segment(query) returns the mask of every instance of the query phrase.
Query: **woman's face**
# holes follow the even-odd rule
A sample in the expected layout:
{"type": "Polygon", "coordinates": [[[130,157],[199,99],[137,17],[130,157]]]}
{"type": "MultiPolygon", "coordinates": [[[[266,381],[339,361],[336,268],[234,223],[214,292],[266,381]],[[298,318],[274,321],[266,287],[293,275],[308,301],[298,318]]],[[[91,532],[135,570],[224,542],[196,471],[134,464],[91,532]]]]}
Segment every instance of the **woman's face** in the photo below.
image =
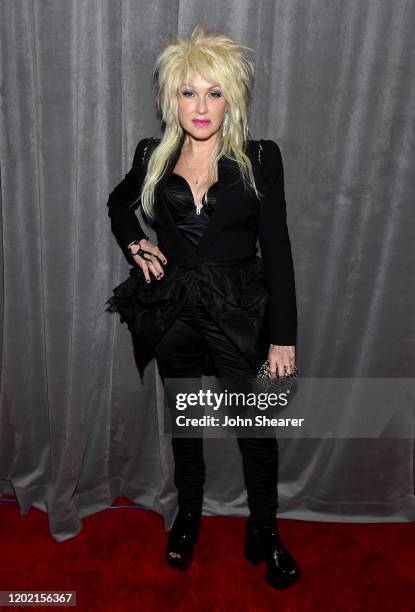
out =
{"type": "Polygon", "coordinates": [[[222,90],[218,84],[213,82],[207,81],[198,74],[196,74],[188,85],[183,82],[181,83],[178,94],[178,118],[183,129],[192,137],[197,140],[206,140],[217,134],[222,127],[225,112],[228,108],[228,104],[224,97],[222,90]]]}

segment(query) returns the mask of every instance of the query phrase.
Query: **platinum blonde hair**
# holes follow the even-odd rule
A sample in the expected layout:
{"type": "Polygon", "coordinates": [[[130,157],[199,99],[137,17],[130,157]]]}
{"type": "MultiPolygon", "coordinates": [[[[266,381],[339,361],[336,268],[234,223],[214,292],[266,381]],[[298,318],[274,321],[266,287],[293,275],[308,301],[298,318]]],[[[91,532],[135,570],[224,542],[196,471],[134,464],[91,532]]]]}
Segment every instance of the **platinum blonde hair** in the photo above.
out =
{"type": "Polygon", "coordinates": [[[259,197],[249,157],[244,152],[249,132],[247,117],[247,102],[250,80],[253,75],[253,64],[244,54],[244,49],[253,50],[236,43],[229,37],[220,33],[207,32],[203,25],[199,24],[189,37],[176,37],[176,41],[166,46],[157,58],[153,75],[158,81],[157,107],[161,114],[166,128],[159,144],[153,151],[150,157],[140,196],[143,210],[150,219],[154,219],[154,193],[156,185],[163,175],[172,156],[185,135],[178,118],[178,96],[181,82],[188,83],[194,74],[198,73],[207,80],[218,83],[228,104],[226,131],[222,128],[208,166],[208,176],[201,199],[206,203],[206,195],[209,188],[215,181],[216,164],[221,157],[225,156],[237,162],[244,185],[249,185],[259,197]]]}

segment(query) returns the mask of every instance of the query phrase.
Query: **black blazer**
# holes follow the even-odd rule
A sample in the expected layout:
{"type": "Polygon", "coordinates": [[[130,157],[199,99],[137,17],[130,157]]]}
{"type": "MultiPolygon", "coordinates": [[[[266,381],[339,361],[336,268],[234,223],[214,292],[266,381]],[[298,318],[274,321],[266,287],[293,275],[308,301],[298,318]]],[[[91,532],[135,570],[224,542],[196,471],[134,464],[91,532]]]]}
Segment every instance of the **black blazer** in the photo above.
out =
{"type": "Polygon", "coordinates": [[[146,235],[135,213],[141,203],[139,197],[151,151],[161,140],[153,138],[144,138],[137,145],[131,169],[110,194],[107,205],[113,234],[132,265],[128,279],[115,289],[107,310],[121,313],[121,322],[126,321],[130,330],[138,339],[138,363],[142,368],[153,355],[154,345],[178,314],[193,283],[199,282],[201,298],[221,328],[250,361],[255,369],[266,359],[270,343],[281,345],[295,345],[297,332],[297,307],[292,252],[286,220],[286,207],[282,157],[278,145],[272,140],[249,140],[245,150],[251,161],[258,191],[264,195],[259,201],[252,190],[244,188],[236,162],[222,156],[218,163],[218,181],[215,206],[208,225],[197,248],[185,239],[176,225],[163,195],[163,184],[174,168],[180,155],[180,145],[176,150],[156,188],[155,197],[156,218],[152,225],[156,233],[158,246],[167,257],[168,263],[164,268],[164,277],[159,281],[150,274],[151,282],[146,284],[142,271],[132,259],[126,246],[134,240],[142,238],[146,235]],[[261,254],[259,258],[257,246],[258,237],[261,254]]]}

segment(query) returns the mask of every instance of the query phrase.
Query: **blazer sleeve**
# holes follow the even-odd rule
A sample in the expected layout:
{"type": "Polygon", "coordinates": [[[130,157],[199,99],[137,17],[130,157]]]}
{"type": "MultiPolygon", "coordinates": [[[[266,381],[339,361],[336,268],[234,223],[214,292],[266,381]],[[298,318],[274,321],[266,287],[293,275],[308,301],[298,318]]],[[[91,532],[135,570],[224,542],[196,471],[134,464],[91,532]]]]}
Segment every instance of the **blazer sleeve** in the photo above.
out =
{"type": "Polygon", "coordinates": [[[284,177],[282,157],[279,147],[273,140],[262,140],[263,148],[262,154],[263,178],[262,192],[263,196],[260,202],[259,221],[258,233],[265,278],[270,294],[268,311],[269,321],[270,343],[278,345],[296,345],[297,327],[297,311],[295,281],[291,246],[287,224],[286,205],[284,189],[284,177]]]}
{"type": "Polygon", "coordinates": [[[108,215],[111,220],[111,229],[121,248],[125,250],[128,245],[135,240],[139,240],[146,237],[146,235],[134,211],[141,205],[140,193],[145,174],[143,159],[146,147],[150,139],[145,138],[140,140],[136,148],[131,168],[121,181],[110,194],[107,202],[108,210],[108,215]]]}

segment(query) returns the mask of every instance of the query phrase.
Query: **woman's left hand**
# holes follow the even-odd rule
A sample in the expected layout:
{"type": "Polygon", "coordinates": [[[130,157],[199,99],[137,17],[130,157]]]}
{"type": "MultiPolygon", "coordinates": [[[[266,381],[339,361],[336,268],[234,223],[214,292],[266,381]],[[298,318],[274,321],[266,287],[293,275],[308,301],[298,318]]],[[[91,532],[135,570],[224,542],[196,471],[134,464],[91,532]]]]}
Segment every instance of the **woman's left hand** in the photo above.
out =
{"type": "Polygon", "coordinates": [[[276,376],[283,378],[286,374],[290,374],[293,372],[295,365],[295,346],[275,345],[271,343],[268,354],[269,366],[271,377],[273,380],[276,376]],[[284,369],[285,366],[287,370],[284,369]]]}

